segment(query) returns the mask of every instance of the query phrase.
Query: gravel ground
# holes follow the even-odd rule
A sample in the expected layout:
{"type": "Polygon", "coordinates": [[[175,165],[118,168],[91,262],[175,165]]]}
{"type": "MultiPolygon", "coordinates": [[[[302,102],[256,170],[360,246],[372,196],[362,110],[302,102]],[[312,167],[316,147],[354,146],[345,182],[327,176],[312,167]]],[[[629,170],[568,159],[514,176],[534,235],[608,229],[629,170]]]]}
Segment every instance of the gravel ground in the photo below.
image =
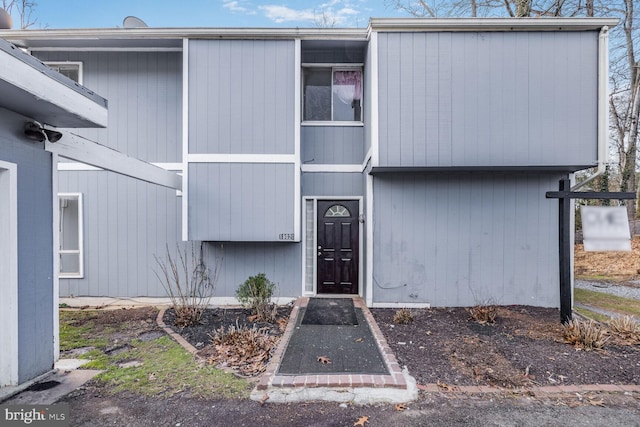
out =
{"type": "Polygon", "coordinates": [[[638,285],[632,286],[633,282],[629,285],[625,285],[608,282],[580,280],[575,280],[575,287],[594,291],[606,293],[626,298],[631,298],[640,300],[640,286],[638,285]]]}

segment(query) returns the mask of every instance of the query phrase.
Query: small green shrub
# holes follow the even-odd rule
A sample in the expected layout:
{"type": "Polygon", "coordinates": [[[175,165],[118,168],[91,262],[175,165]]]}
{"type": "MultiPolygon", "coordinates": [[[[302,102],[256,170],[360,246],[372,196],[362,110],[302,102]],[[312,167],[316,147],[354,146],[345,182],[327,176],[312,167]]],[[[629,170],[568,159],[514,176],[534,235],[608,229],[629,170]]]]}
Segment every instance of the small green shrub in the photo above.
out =
{"type": "Polygon", "coordinates": [[[276,306],[271,304],[271,299],[276,285],[267,278],[264,273],[260,273],[255,276],[250,277],[236,290],[236,297],[245,307],[249,307],[258,320],[262,321],[271,322],[275,320],[276,314],[276,306]]]}

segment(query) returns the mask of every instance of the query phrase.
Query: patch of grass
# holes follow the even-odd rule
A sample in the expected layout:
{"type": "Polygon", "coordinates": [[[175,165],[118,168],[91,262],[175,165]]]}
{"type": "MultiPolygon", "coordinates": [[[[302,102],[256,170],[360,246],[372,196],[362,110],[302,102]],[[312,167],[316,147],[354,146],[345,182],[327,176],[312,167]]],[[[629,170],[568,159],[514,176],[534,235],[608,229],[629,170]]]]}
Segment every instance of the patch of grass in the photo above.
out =
{"type": "Polygon", "coordinates": [[[132,349],[111,357],[110,362],[105,372],[97,376],[97,380],[108,386],[112,392],[127,391],[150,396],[155,395],[170,396],[184,392],[203,398],[210,397],[221,397],[230,398],[247,397],[249,390],[249,382],[210,366],[200,366],[191,355],[169,337],[165,336],[148,342],[144,342],[136,340],[132,342],[132,349]],[[117,364],[133,360],[141,362],[142,366],[126,368],[119,368],[117,364]]]}
{"type": "Polygon", "coordinates": [[[597,312],[580,307],[574,307],[574,311],[587,318],[587,319],[591,319],[601,323],[605,323],[612,319],[608,316],[598,313],[597,312]]]}
{"type": "Polygon", "coordinates": [[[95,326],[92,320],[95,316],[95,313],[90,311],[66,311],[60,310],[60,350],[62,351],[91,346],[99,348],[105,348],[108,344],[108,339],[95,334],[95,326]]]}
{"type": "Polygon", "coordinates": [[[632,299],[624,298],[600,292],[576,288],[574,291],[574,295],[575,301],[588,306],[598,308],[624,315],[628,315],[640,317],[640,301],[632,299]]]}
{"type": "Polygon", "coordinates": [[[117,325],[100,323],[98,317],[105,314],[98,311],[64,311],[60,311],[60,349],[64,350],[92,346],[96,348],[78,357],[91,360],[83,368],[103,370],[95,379],[107,394],[126,391],[149,396],[172,396],[183,392],[190,395],[204,398],[215,397],[235,398],[248,396],[250,385],[247,381],[208,365],[196,362],[195,358],[166,335],[150,341],[133,340],[127,343],[129,347],[117,354],[109,355],[104,352],[108,347],[113,347],[112,333],[124,330],[128,327],[128,321],[117,325]],[[139,361],[141,366],[120,369],[119,364],[129,361],[139,361]]]}

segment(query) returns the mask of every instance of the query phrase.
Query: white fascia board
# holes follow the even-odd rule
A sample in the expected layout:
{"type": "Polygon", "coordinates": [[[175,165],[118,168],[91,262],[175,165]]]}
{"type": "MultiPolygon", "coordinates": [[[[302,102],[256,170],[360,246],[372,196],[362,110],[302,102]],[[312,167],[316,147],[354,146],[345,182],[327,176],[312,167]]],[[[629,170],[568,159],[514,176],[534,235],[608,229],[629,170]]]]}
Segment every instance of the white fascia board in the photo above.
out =
{"type": "Polygon", "coordinates": [[[104,48],[105,41],[109,41],[115,46],[120,41],[147,40],[216,39],[283,39],[290,40],[294,39],[325,40],[366,40],[367,34],[367,28],[135,28],[131,29],[115,28],[87,28],[85,29],[54,29],[32,30],[6,30],[0,31],[0,37],[24,47],[29,47],[30,41],[50,42],[52,46],[57,46],[62,40],[85,41],[88,46],[95,44],[104,48]]]}
{"type": "MultiPolygon", "coordinates": [[[[38,101],[54,105],[73,116],[79,117],[99,127],[106,127],[108,113],[106,107],[98,104],[75,90],[52,78],[12,55],[0,51],[0,79],[5,81],[25,92],[32,94],[38,101]]],[[[53,126],[59,126],[59,123],[47,123],[53,126]]]]}
{"type": "Polygon", "coordinates": [[[368,31],[389,32],[427,32],[456,31],[573,31],[598,30],[605,26],[613,27],[620,21],[616,18],[434,18],[371,18],[368,31]]]}
{"type": "Polygon", "coordinates": [[[69,159],[74,160],[141,180],[177,190],[182,190],[182,177],[177,174],[163,169],[135,158],[126,155],[120,152],[76,135],[66,132],[57,143],[45,142],[45,149],[50,152],[69,159]]]}

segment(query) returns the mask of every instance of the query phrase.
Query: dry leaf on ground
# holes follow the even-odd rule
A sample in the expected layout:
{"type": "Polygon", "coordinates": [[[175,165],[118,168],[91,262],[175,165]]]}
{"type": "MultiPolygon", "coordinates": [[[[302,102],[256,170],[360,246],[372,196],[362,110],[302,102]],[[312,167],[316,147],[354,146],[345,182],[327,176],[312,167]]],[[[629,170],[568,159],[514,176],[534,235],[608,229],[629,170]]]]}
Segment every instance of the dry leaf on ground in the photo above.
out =
{"type": "Polygon", "coordinates": [[[332,364],[331,359],[325,356],[318,356],[317,359],[318,362],[322,364],[332,364]]]}
{"type": "Polygon", "coordinates": [[[396,411],[403,411],[407,409],[407,405],[405,404],[396,404],[395,407],[396,411]]]}
{"type": "Polygon", "coordinates": [[[368,423],[369,417],[367,416],[362,416],[352,425],[355,426],[360,426],[364,427],[365,423],[368,423]]]}

